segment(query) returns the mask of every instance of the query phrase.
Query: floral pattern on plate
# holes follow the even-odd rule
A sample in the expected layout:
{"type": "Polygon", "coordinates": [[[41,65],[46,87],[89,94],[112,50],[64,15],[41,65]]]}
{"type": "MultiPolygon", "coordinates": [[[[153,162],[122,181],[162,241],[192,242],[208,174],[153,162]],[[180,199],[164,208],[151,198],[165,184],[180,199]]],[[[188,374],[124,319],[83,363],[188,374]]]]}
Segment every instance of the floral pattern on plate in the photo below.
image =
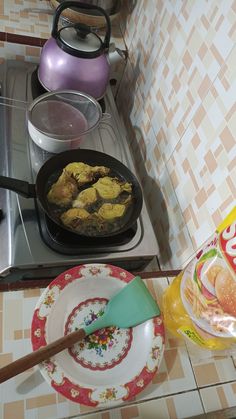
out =
{"type": "Polygon", "coordinates": [[[60,288],[57,286],[53,286],[52,288],[48,289],[40,305],[38,315],[41,318],[43,318],[47,316],[51,311],[51,309],[53,306],[58,297],[60,292],[60,288]]]}
{"type": "MultiPolygon", "coordinates": [[[[120,329],[116,327],[106,327],[108,328],[101,329],[90,335],[80,342],[79,342],[69,349],[70,354],[74,360],[86,368],[94,370],[105,370],[119,364],[126,356],[130,348],[132,340],[132,328],[126,329],[120,329]]],[[[76,307],[69,316],[65,326],[65,334],[71,333],[90,324],[98,318],[103,315],[105,307],[108,301],[107,299],[97,298],[93,298],[83,302],[76,307]]]]}
{"type": "MultiPolygon", "coordinates": [[[[131,329],[124,329],[124,335],[117,328],[107,328],[99,332],[97,336],[91,335],[88,339],[86,345],[83,349],[86,353],[90,368],[74,360],[68,351],[64,351],[54,357],[40,364],[40,370],[43,376],[55,390],[73,402],[93,406],[107,407],[119,404],[134,397],[150,383],[158,370],[164,350],[164,327],[161,316],[159,316],[131,329]],[[111,359],[106,366],[107,355],[115,350],[118,365],[114,365],[111,359]],[[93,352],[96,360],[93,365],[90,359],[93,352]],[[95,366],[96,362],[100,363],[100,369],[95,366]],[[92,371],[96,368],[96,374],[92,371]],[[113,345],[108,343],[113,341],[113,345]]],[[[132,274],[119,267],[103,264],[88,264],[75,267],[59,275],[45,290],[36,305],[32,321],[31,336],[33,351],[62,336],[66,323],[69,331],[83,323],[89,322],[97,316],[101,315],[107,301],[135,277],[132,274]],[[78,309],[86,300],[90,302],[81,319],[77,322],[78,309]],[[96,301],[97,306],[93,305],[91,310],[91,301],[96,301]]]]}

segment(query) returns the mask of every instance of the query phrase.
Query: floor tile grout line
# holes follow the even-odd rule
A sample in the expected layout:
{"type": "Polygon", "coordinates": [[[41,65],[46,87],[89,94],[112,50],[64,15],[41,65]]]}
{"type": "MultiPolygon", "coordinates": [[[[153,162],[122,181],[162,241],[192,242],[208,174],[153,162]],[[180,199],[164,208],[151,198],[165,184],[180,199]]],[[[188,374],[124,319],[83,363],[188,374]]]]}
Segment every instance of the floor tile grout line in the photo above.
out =
{"type": "MultiPolygon", "coordinates": [[[[200,386],[192,389],[169,393],[165,395],[153,397],[143,400],[138,400],[132,403],[132,402],[128,403],[127,405],[123,405],[123,404],[117,406],[113,406],[97,411],[97,413],[101,413],[107,410],[112,410],[117,409],[126,408],[134,406],[139,406],[140,404],[144,404],[152,401],[169,398],[170,397],[178,396],[179,395],[192,393],[196,391],[199,393],[199,397],[203,408],[203,411],[206,413],[202,399],[201,393],[200,391],[205,389],[212,388],[227,384],[235,383],[236,381],[236,380],[231,380],[222,382],[219,383],[211,384],[204,386],[200,386]]],[[[92,413],[93,412],[88,412],[81,415],[85,416],[92,413]]],[[[72,416],[67,419],[74,418],[74,416],[73,416],[72,416]]]]}
{"type": "Polygon", "coordinates": [[[207,413],[205,409],[203,399],[200,391],[198,388],[198,393],[202,408],[204,413],[207,413]]]}
{"type": "Polygon", "coordinates": [[[232,360],[232,362],[234,366],[234,367],[236,371],[236,354],[231,354],[230,356],[232,360]],[[235,361],[234,359],[235,357],[235,361]]]}
{"type": "Polygon", "coordinates": [[[235,379],[224,381],[219,382],[217,383],[204,385],[198,386],[199,391],[200,390],[204,390],[205,388],[216,387],[223,385],[234,383],[236,383],[236,377],[235,379]]]}
{"type": "MultiPolygon", "coordinates": [[[[154,397],[149,398],[151,399],[139,400],[135,401],[128,404],[122,404],[115,406],[108,407],[100,410],[96,411],[96,414],[100,414],[108,410],[111,411],[118,409],[133,407],[134,406],[139,407],[140,404],[143,404],[157,400],[165,399],[170,397],[177,396],[179,395],[192,393],[198,391],[197,387],[196,389],[184,390],[180,392],[174,392],[167,395],[160,396],[154,397]]],[[[89,414],[91,414],[94,412],[87,412],[89,413],[84,413],[80,416],[85,416],[89,414]]],[[[68,418],[65,419],[72,419],[77,417],[72,416],[68,418]]]]}
{"type": "Polygon", "coordinates": [[[187,352],[189,360],[192,370],[193,375],[196,385],[197,389],[198,387],[197,381],[195,373],[193,366],[193,363],[191,358],[190,355],[187,345],[185,345],[185,348],[187,352]]]}

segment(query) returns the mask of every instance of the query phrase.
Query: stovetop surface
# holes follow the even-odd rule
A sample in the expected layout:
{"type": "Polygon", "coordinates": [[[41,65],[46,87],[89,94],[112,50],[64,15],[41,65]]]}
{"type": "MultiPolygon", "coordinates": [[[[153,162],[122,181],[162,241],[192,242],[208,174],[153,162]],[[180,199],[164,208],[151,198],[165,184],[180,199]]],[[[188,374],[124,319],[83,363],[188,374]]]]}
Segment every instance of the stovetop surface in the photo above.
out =
{"type": "MultiPolygon", "coordinates": [[[[46,275],[54,275],[54,268],[59,266],[64,267],[87,262],[112,262],[129,268],[125,261],[132,261],[149,260],[157,254],[157,245],[145,204],[135,226],[127,235],[111,241],[103,239],[101,243],[86,243],[86,239],[80,242],[78,246],[66,238],[69,245],[66,252],[60,244],[61,236],[57,234],[58,247],[55,251],[45,239],[43,230],[48,228],[43,219],[46,215],[40,214],[41,223],[39,228],[34,200],[24,198],[12,192],[0,188],[0,206],[3,211],[4,217],[0,224],[0,238],[4,237],[4,245],[0,259],[0,276],[8,275],[12,272],[20,270],[20,274],[27,277],[31,271],[40,275],[41,270],[46,275]]],[[[27,129],[27,105],[40,93],[35,78],[37,66],[31,63],[12,61],[8,61],[0,67],[1,92],[0,103],[0,174],[28,181],[34,183],[39,169],[52,154],[42,150],[30,139],[27,129]]],[[[91,132],[81,145],[81,148],[93,149],[109,154],[121,161],[134,172],[134,168],[125,135],[122,131],[117,111],[111,91],[109,88],[105,98],[106,111],[111,117],[106,116],[97,129],[91,132]]]]}

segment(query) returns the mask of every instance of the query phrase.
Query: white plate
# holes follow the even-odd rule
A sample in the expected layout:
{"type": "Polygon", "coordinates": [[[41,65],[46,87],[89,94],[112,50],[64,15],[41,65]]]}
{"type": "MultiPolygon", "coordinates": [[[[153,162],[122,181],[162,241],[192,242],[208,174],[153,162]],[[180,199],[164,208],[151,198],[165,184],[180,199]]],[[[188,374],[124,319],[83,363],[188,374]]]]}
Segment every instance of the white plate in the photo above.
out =
{"type": "MultiPolygon", "coordinates": [[[[164,328],[162,320],[159,316],[133,328],[127,329],[107,328],[90,335],[83,341],[75,345],[69,350],[65,350],[49,360],[40,365],[41,373],[54,389],[72,401],[92,406],[118,404],[133,397],[145,388],[157,371],[164,351],[164,328]]],[[[31,336],[33,348],[35,350],[74,330],[87,322],[91,322],[105,306],[107,301],[130,281],[134,276],[125,270],[111,265],[99,264],[89,264],[75,267],[61,274],[45,289],[36,306],[32,322],[32,332],[31,336]]]]}

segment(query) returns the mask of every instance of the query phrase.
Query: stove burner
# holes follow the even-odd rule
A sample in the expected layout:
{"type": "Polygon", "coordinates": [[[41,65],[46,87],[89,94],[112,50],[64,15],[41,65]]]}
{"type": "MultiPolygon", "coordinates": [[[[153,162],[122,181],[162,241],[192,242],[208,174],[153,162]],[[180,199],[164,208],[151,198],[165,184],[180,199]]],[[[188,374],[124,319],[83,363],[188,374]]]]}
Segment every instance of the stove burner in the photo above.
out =
{"type": "Polygon", "coordinates": [[[115,246],[120,246],[130,242],[131,239],[135,236],[137,229],[137,222],[130,228],[124,232],[111,237],[93,238],[77,235],[62,228],[53,222],[41,209],[36,200],[35,202],[38,218],[38,222],[40,234],[45,244],[58,253],[70,255],[76,255],[87,254],[92,252],[101,253],[105,251],[113,250],[115,246]]]}
{"type": "MultiPolygon", "coordinates": [[[[132,228],[121,234],[110,238],[94,239],[79,236],[61,229],[47,218],[42,210],[37,212],[34,199],[26,199],[12,192],[0,188],[0,202],[4,217],[0,221],[0,233],[4,240],[1,247],[0,258],[0,279],[7,282],[22,279],[31,279],[52,278],[73,266],[85,263],[110,263],[131,271],[142,270],[153,258],[158,252],[157,243],[145,203],[140,216],[132,228]]],[[[52,155],[38,147],[30,138],[27,131],[26,111],[28,104],[38,96],[45,93],[37,78],[37,64],[14,60],[5,60],[0,66],[0,81],[2,97],[0,109],[0,174],[34,183],[40,168],[52,155]]],[[[133,170],[134,168],[125,130],[119,122],[119,117],[110,86],[104,97],[106,108],[106,112],[112,116],[102,121],[98,128],[89,134],[83,147],[106,153],[116,158],[133,170]]]]}
{"type": "MultiPolygon", "coordinates": [[[[32,74],[31,84],[32,90],[32,95],[33,99],[35,99],[39,96],[45,93],[47,93],[47,90],[43,87],[39,81],[37,71],[38,73],[38,67],[32,74]]],[[[103,113],[104,113],[106,109],[104,97],[97,101],[100,105],[103,113]]]]}
{"type": "MultiPolygon", "coordinates": [[[[118,247],[130,242],[137,232],[137,222],[130,228],[127,231],[112,237],[92,238],[81,236],[65,230],[53,222],[41,209],[35,200],[35,206],[37,211],[37,215],[40,234],[45,244],[58,253],[69,255],[76,255],[96,253],[108,253],[110,250],[115,251],[118,247]]],[[[32,90],[32,95],[34,99],[47,91],[45,90],[38,80],[37,69],[32,74],[31,86],[32,90]]],[[[35,156],[39,155],[43,155],[46,160],[50,157],[49,153],[41,152],[43,151],[33,144],[32,144],[35,156]]],[[[104,113],[105,110],[105,102],[103,98],[99,102],[104,113]]]]}

